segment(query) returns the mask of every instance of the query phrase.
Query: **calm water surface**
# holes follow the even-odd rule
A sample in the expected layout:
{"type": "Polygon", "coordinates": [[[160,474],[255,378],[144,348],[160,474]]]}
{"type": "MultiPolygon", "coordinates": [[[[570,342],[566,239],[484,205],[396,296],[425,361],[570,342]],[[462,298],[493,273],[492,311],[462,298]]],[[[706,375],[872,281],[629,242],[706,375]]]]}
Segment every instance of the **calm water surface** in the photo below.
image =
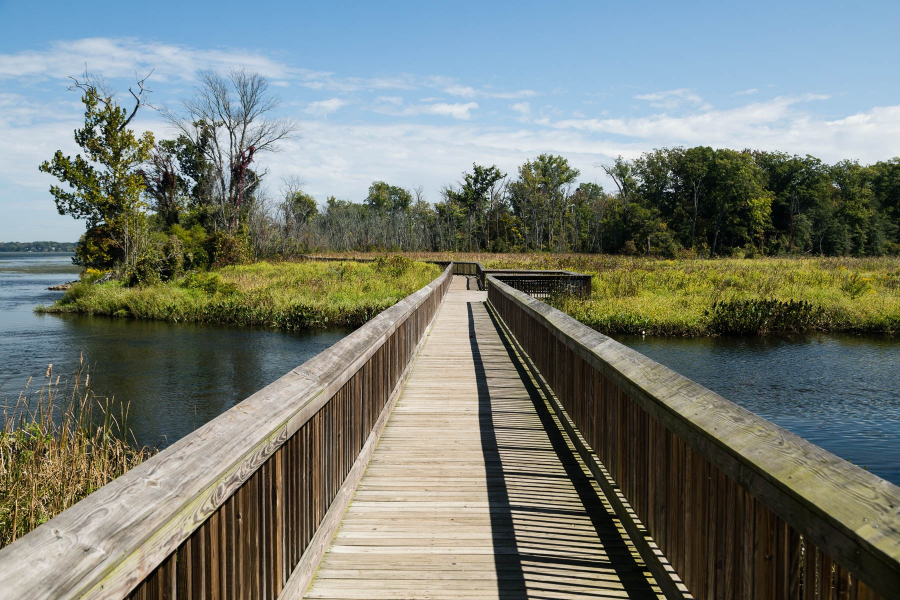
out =
{"type": "Polygon", "coordinates": [[[99,317],[38,315],[33,312],[35,305],[52,303],[63,294],[46,290],[48,286],[76,279],[78,268],[71,265],[71,255],[0,253],[0,402],[14,403],[30,377],[34,377],[33,385],[45,384],[47,365],[53,363],[54,374],[67,378],[77,369],[80,355],[90,367],[94,392],[129,403],[129,424],[139,443],[162,446],[174,442],[344,337],[350,330],[335,330],[295,333],[274,330],[182,324],[99,317]]]}
{"type": "Polygon", "coordinates": [[[792,432],[900,486],[900,337],[834,335],[786,336],[650,339],[618,335],[617,340],[792,432]]]}

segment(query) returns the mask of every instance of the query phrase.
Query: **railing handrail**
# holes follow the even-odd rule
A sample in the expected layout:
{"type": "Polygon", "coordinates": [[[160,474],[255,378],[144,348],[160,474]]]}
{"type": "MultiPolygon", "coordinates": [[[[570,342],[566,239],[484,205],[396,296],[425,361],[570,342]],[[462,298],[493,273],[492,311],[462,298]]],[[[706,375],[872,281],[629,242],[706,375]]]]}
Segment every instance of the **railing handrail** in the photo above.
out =
{"type": "Polygon", "coordinates": [[[679,436],[773,512],[886,598],[900,590],[900,488],[780,427],[641,354],[588,327],[564,313],[508,285],[490,275],[486,281],[550,331],[552,335],[623,390],[646,411],[679,436]]]}
{"type": "Polygon", "coordinates": [[[108,484],[7,547],[0,550],[0,598],[109,596],[111,591],[130,590],[167,557],[277,449],[334,395],[410,315],[453,273],[451,264],[432,282],[395,304],[343,339],[153,457],[108,484]]]}

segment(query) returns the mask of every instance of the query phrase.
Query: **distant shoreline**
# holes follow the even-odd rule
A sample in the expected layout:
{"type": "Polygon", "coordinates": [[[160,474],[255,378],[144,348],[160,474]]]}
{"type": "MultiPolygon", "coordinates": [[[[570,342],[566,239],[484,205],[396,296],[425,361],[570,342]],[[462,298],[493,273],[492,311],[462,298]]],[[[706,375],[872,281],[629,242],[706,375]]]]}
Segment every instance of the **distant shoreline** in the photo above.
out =
{"type": "Polygon", "coordinates": [[[0,242],[0,253],[71,253],[75,252],[77,242],[34,241],[36,242],[0,242]]]}

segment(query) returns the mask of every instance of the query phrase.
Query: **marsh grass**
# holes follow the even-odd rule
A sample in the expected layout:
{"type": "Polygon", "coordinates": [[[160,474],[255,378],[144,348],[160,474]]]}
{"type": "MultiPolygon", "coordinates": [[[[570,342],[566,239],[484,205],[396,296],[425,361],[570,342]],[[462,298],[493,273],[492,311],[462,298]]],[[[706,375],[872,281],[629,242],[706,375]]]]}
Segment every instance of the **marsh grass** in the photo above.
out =
{"type": "Polygon", "coordinates": [[[900,258],[811,258],[697,259],[670,260],[603,255],[565,254],[415,253],[406,255],[417,260],[440,260],[479,261],[487,268],[563,269],[592,274],[592,296],[584,300],[566,297],[552,299],[554,305],[592,328],[608,334],[635,334],[681,336],[701,336],[725,333],[767,333],[810,330],[869,333],[900,333],[900,258]]]}
{"type": "Polygon", "coordinates": [[[127,408],[104,398],[97,397],[89,388],[89,372],[82,363],[72,380],[61,383],[59,375],[54,379],[51,366],[44,377],[30,380],[17,399],[4,405],[3,426],[0,436],[0,547],[9,544],[151,456],[156,450],[138,447],[126,426],[127,408]]]}
{"type": "Polygon", "coordinates": [[[584,300],[565,298],[557,301],[557,307],[593,328],[610,333],[645,333],[649,335],[706,335],[722,333],[765,333],[814,330],[840,332],[893,333],[900,331],[900,260],[893,258],[865,259],[774,259],[671,260],[625,259],[617,264],[579,265],[593,276],[591,298],[584,300]]]}
{"type": "Polygon", "coordinates": [[[262,262],[250,265],[227,267],[210,273],[195,273],[168,283],[129,288],[117,282],[96,285],[78,283],[54,305],[37,309],[46,312],[88,314],[188,322],[267,326],[290,330],[329,327],[355,327],[363,324],[379,313],[430,282],[440,274],[439,267],[414,261],[404,257],[392,257],[371,263],[341,262],[262,262]]]}

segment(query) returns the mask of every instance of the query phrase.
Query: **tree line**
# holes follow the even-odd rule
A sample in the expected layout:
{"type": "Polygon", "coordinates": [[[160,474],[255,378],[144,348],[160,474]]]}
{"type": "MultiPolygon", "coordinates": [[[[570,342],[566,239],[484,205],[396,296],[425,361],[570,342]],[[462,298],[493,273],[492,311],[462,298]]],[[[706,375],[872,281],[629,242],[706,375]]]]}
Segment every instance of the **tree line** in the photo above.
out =
{"type": "Polygon", "coordinates": [[[496,168],[474,164],[458,184],[444,188],[434,206],[425,201],[420,189],[411,191],[381,182],[374,182],[362,204],[329,198],[321,211],[302,190],[286,195],[280,215],[270,215],[272,228],[281,222],[287,243],[318,250],[542,251],[712,257],[736,255],[879,255],[900,253],[900,158],[865,166],[849,159],[830,165],[815,157],[765,151],[678,147],[653,150],[633,160],[618,159],[601,167],[613,184],[609,191],[596,183],[575,183],[580,174],[563,156],[544,154],[523,163],[512,177],[496,168]]]}
{"type": "Polygon", "coordinates": [[[849,159],[829,165],[818,158],[771,151],[718,149],[706,147],[656,149],[633,159],[598,165],[612,183],[607,190],[598,183],[578,182],[581,173],[562,156],[543,153],[508,174],[493,166],[475,164],[454,184],[443,187],[436,202],[428,202],[421,187],[409,189],[382,181],[373,182],[362,202],[330,197],[320,206],[297,179],[284,182],[276,198],[263,183],[269,175],[256,160],[296,133],[297,123],[271,116],[279,104],[264,76],[238,69],[227,73],[201,72],[195,94],[177,107],[160,109],[176,133],[175,139],[154,141],[152,134],[135,135],[128,124],[147,100],[142,80],[130,91],[135,105],[128,111],[98,79],[73,80],[85,106],[85,126],[74,133],[85,154],[70,158],[60,152],[40,167],[69,186],[50,188],[60,212],[87,220],[87,231],[77,245],[76,262],[98,268],[122,267],[135,280],[170,277],[184,270],[312,251],[383,250],[412,251],[543,251],[711,257],[770,255],[878,255],[900,253],[900,158],[865,165],[849,159]]]}

